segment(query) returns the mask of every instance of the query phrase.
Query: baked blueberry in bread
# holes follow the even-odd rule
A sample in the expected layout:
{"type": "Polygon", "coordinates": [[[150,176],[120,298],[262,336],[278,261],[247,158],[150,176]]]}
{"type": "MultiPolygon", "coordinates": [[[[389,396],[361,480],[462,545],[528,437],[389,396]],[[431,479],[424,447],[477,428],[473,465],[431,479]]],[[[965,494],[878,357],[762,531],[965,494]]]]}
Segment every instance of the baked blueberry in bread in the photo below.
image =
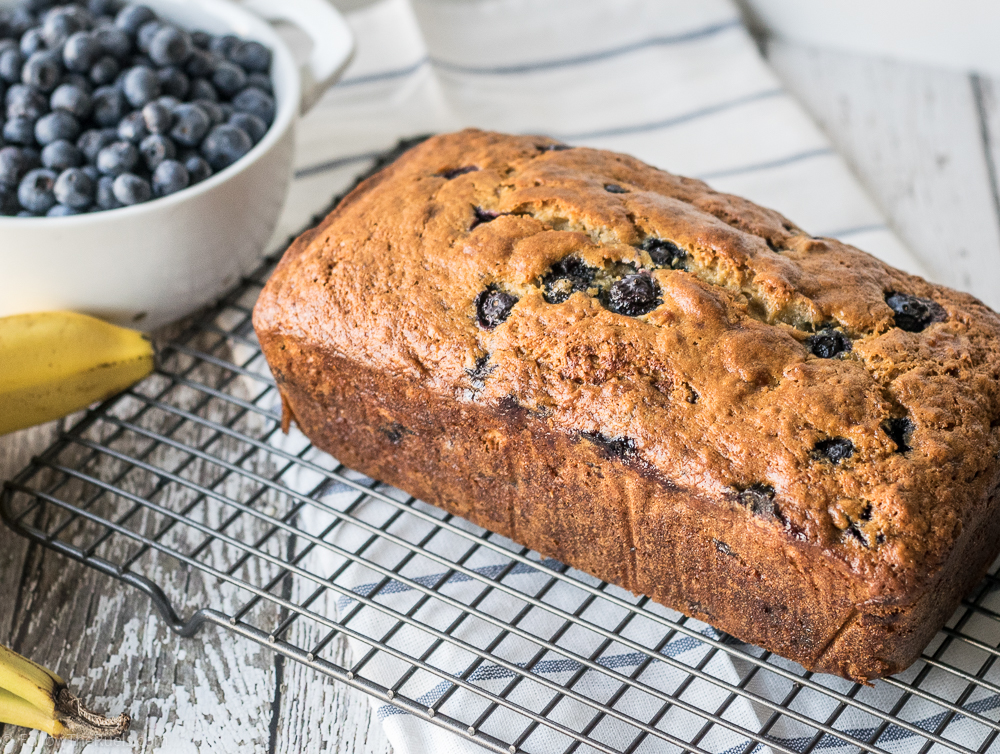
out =
{"type": "Polygon", "coordinates": [[[997,555],[1000,529],[1000,318],[975,298],[910,276],[836,240],[811,237],[781,215],[620,154],[555,144],[551,139],[469,131],[431,138],[356,188],[321,224],[293,243],[257,302],[253,322],[284,399],[286,417],[338,460],[548,555],[818,670],[864,681],[896,672],[912,662],[997,555]]]}

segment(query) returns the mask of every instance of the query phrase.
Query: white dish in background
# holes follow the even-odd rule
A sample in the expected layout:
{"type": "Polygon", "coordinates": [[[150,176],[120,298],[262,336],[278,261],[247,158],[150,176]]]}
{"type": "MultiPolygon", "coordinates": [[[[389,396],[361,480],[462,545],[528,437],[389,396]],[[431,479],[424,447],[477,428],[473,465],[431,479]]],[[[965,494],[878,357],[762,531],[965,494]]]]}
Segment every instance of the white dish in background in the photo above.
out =
{"type": "MultiPolygon", "coordinates": [[[[257,265],[276,226],[292,173],[296,121],[342,73],[353,53],[353,38],[341,15],[325,0],[251,0],[239,6],[227,0],[142,0],[164,18],[191,30],[233,34],[262,42],[273,51],[272,76],[277,108],[274,122],[263,139],[245,157],[201,183],[169,196],[131,207],[60,218],[0,218],[0,316],[36,311],[66,309],[88,313],[116,323],[149,330],[177,319],[214,300],[257,265]],[[287,45],[263,18],[290,22],[302,28],[314,42],[310,58],[300,71],[287,45]]],[[[0,0],[0,5],[16,5],[15,0],[0,0]]]]}
{"type": "Polygon", "coordinates": [[[967,71],[982,71],[1000,75],[1000,46],[996,41],[1000,28],[1000,4],[994,0],[741,0],[759,24],[778,37],[815,46],[836,48],[967,71]]]}

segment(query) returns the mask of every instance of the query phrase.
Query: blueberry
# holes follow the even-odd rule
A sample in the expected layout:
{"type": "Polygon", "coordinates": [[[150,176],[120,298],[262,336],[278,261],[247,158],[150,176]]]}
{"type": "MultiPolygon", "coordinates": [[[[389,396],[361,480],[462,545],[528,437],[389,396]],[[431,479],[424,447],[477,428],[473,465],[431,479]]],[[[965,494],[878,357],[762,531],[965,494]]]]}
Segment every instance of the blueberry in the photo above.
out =
{"type": "Polygon", "coordinates": [[[120,65],[116,59],[109,55],[105,55],[98,60],[91,68],[89,72],[90,79],[96,86],[104,86],[113,83],[117,78],[121,71],[120,65]]]}
{"type": "Polygon", "coordinates": [[[142,5],[126,5],[117,15],[115,19],[116,26],[133,35],[137,33],[142,25],[148,22],[156,19],[156,15],[149,7],[142,5]]]}
{"type": "Polygon", "coordinates": [[[115,126],[125,114],[127,109],[127,104],[124,94],[118,89],[112,86],[99,87],[92,95],[92,103],[93,109],[92,118],[97,125],[104,127],[115,126]]]}
{"type": "Polygon", "coordinates": [[[768,520],[778,519],[780,514],[774,501],[775,491],[770,485],[760,484],[754,484],[738,493],[737,499],[740,504],[749,509],[752,514],[768,520]]]}
{"type": "Polygon", "coordinates": [[[211,42],[211,35],[203,31],[195,31],[191,33],[192,43],[194,47],[200,50],[207,50],[211,42]]]}
{"type": "Polygon", "coordinates": [[[251,138],[254,144],[258,143],[263,137],[267,131],[267,125],[258,117],[249,113],[237,112],[229,116],[228,123],[245,131],[251,138]]]}
{"type": "Polygon", "coordinates": [[[169,95],[161,95],[156,101],[156,103],[166,108],[172,113],[175,108],[183,102],[176,97],[169,95]]]}
{"type": "Polygon", "coordinates": [[[201,49],[194,49],[190,55],[185,65],[184,70],[187,75],[193,77],[205,77],[210,75],[219,59],[213,54],[201,49]]]}
{"type": "Polygon", "coordinates": [[[15,146],[6,146],[0,149],[0,185],[11,186],[17,185],[30,168],[29,163],[23,151],[15,146]]]}
{"type": "Polygon", "coordinates": [[[466,166],[458,168],[451,169],[440,172],[435,175],[450,180],[456,177],[473,172],[476,172],[480,169],[476,166],[466,166]]]}
{"type": "Polygon", "coordinates": [[[93,203],[96,191],[95,182],[80,168],[71,167],[61,172],[55,182],[53,191],[56,199],[60,204],[79,210],[87,208],[93,203]]]}
{"type": "Polygon", "coordinates": [[[237,65],[228,61],[220,61],[216,66],[211,78],[211,82],[220,93],[227,97],[232,97],[242,90],[247,86],[247,76],[244,70],[237,65]]]}
{"type": "Polygon", "coordinates": [[[113,192],[116,199],[123,205],[132,205],[145,202],[152,198],[152,190],[148,181],[131,173],[124,173],[116,177],[113,184],[113,192]]]}
{"type": "Polygon", "coordinates": [[[138,150],[133,144],[123,141],[117,141],[101,149],[96,158],[96,165],[103,174],[117,176],[132,171],[138,162],[139,156],[138,150]]]}
{"type": "Polygon", "coordinates": [[[41,28],[41,35],[47,47],[52,50],[60,48],[74,34],[82,30],[83,26],[78,15],[69,8],[56,8],[47,14],[41,28]]]}
{"type": "Polygon", "coordinates": [[[174,120],[171,110],[158,101],[148,103],[141,111],[145,126],[148,131],[153,134],[163,134],[169,132],[174,120]]]}
{"type": "Polygon", "coordinates": [[[626,276],[612,285],[608,295],[607,308],[613,312],[629,316],[639,316],[650,312],[662,303],[659,286],[648,272],[644,270],[637,273],[626,276]]]}
{"type": "Polygon", "coordinates": [[[897,292],[887,292],[885,299],[886,303],[893,310],[895,325],[900,329],[910,332],[920,332],[933,323],[945,320],[947,315],[943,307],[932,300],[897,292]]]}
{"type": "Polygon", "coordinates": [[[99,43],[90,33],[81,31],[72,35],[65,43],[62,52],[64,66],[70,71],[87,72],[101,58],[103,51],[99,43]]]}
{"type": "Polygon", "coordinates": [[[46,213],[56,202],[53,192],[54,183],[57,177],[54,171],[44,168],[30,170],[22,179],[18,187],[18,198],[22,206],[27,210],[36,214],[46,213]]]}
{"type": "Polygon", "coordinates": [[[187,76],[178,67],[166,67],[160,69],[157,73],[160,85],[161,93],[179,98],[185,98],[190,88],[190,81],[187,76]]]}
{"type": "Polygon", "coordinates": [[[60,217],[76,215],[82,213],[82,210],[65,205],[56,203],[45,214],[46,217],[60,217]]]}
{"type": "Polygon", "coordinates": [[[117,137],[116,133],[108,133],[104,131],[96,129],[91,129],[81,134],[76,143],[77,148],[80,149],[88,162],[95,162],[98,153],[101,149],[115,141],[117,137]]]}
{"type": "Polygon", "coordinates": [[[629,190],[621,186],[614,184],[609,183],[604,185],[605,190],[610,193],[621,194],[629,193],[629,190]]]}
{"type": "Polygon", "coordinates": [[[500,216],[499,212],[488,210],[478,206],[473,207],[474,212],[474,216],[469,228],[470,231],[480,225],[490,222],[500,216]]]}
{"type": "Polygon", "coordinates": [[[48,103],[46,97],[36,88],[21,84],[15,84],[8,89],[5,98],[7,118],[12,118],[20,115],[27,116],[33,121],[48,112],[48,103]]]}
{"type": "Polygon", "coordinates": [[[250,137],[246,132],[234,126],[227,124],[223,124],[214,127],[205,138],[201,146],[201,152],[215,172],[230,165],[249,152],[253,145],[250,137]]]}
{"type": "Polygon", "coordinates": [[[227,56],[229,60],[249,72],[267,73],[271,65],[271,51],[259,42],[253,41],[241,41],[231,47],[227,56]]]}
{"type": "Polygon", "coordinates": [[[34,132],[36,141],[43,146],[60,139],[74,140],[80,135],[80,128],[79,121],[71,114],[64,110],[56,110],[41,117],[35,124],[34,132]]]}
{"type": "Polygon", "coordinates": [[[806,345],[813,354],[821,358],[833,358],[841,354],[852,350],[852,341],[842,332],[832,328],[825,328],[806,339],[806,345]]]}
{"type": "Polygon", "coordinates": [[[114,16],[119,10],[122,4],[117,0],[88,0],[87,7],[90,13],[95,16],[114,16]]]}
{"type": "Polygon", "coordinates": [[[11,36],[15,38],[19,38],[37,23],[33,14],[25,7],[16,6],[10,12],[6,19],[8,31],[11,36]]]}
{"type": "Polygon", "coordinates": [[[509,316],[513,307],[517,303],[518,298],[500,290],[496,286],[492,285],[477,296],[474,302],[478,324],[484,329],[491,330],[503,323],[509,316]]]}
{"type": "Polygon", "coordinates": [[[240,44],[242,40],[232,34],[213,36],[209,43],[209,50],[219,55],[224,58],[228,58],[233,48],[240,44]]]}
{"type": "Polygon", "coordinates": [[[17,198],[17,193],[15,189],[0,188],[0,216],[14,216],[22,209],[17,198]]]}
{"type": "Polygon", "coordinates": [[[223,108],[219,103],[206,99],[197,99],[193,102],[204,110],[209,117],[212,126],[225,122],[227,121],[223,108]]]}
{"type": "Polygon", "coordinates": [[[149,46],[149,54],[154,63],[160,66],[174,66],[183,64],[191,54],[193,47],[190,35],[186,32],[176,28],[167,26],[160,29],[151,40],[149,46]]]}
{"type": "Polygon", "coordinates": [[[93,37],[104,53],[119,61],[125,61],[133,49],[132,39],[128,32],[114,25],[101,26],[93,32],[93,37]]]}
{"type": "Polygon", "coordinates": [[[139,151],[148,170],[153,171],[165,160],[172,159],[176,157],[177,150],[173,142],[167,137],[161,134],[152,134],[141,141],[139,147],[139,151]]]}
{"type": "Polygon", "coordinates": [[[248,75],[248,86],[257,88],[269,94],[273,94],[273,86],[270,78],[267,74],[258,72],[253,72],[248,75]]]}
{"type": "Polygon", "coordinates": [[[897,452],[904,453],[911,449],[910,442],[915,426],[910,419],[904,417],[902,418],[891,418],[887,420],[882,424],[882,428],[890,438],[897,445],[897,452]]]}
{"type": "Polygon", "coordinates": [[[188,97],[193,100],[208,100],[216,102],[219,100],[219,95],[214,86],[207,80],[203,78],[196,78],[190,82],[188,97]]]}
{"type": "Polygon", "coordinates": [[[196,105],[186,103],[178,106],[174,111],[175,123],[169,134],[179,145],[193,147],[198,146],[206,136],[211,125],[209,117],[204,110],[196,105]]]}
{"type": "Polygon", "coordinates": [[[246,112],[260,117],[269,127],[274,119],[276,107],[274,98],[265,92],[252,87],[248,87],[237,94],[232,100],[233,109],[240,112],[246,112]]]}
{"type": "Polygon", "coordinates": [[[70,84],[62,84],[55,89],[50,98],[50,107],[54,110],[65,110],[78,119],[86,118],[90,114],[91,106],[91,98],[88,92],[77,86],[70,84]]]}
{"type": "Polygon", "coordinates": [[[200,182],[211,176],[213,171],[207,161],[197,154],[185,156],[183,163],[188,172],[191,186],[200,182]]]}
{"type": "Polygon", "coordinates": [[[671,241],[653,237],[649,237],[642,242],[641,248],[649,254],[652,261],[656,266],[676,269],[683,269],[688,257],[687,253],[671,241]]]}
{"type": "Polygon", "coordinates": [[[18,83],[21,79],[21,71],[23,66],[24,58],[18,49],[9,49],[0,53],[0,79],[8,83],[18,83]]]}
{"type": "Polygon", "coordinates": [[[126,98],[133,107],[140,108],[160,95],[160,89],[159,80],[155,71],[151,68],[143,66],[136,66],[126,72],[122,81],[122,87],[126,98]]]}
{"type": "Polygon", "coordinates": [[[127,62],[126,68],[137,67],[141,67],[153,69],[155,70],[156,66],[148,56],[142,53],[133,55],[127,62]]]}
{"type": "Polygon", "coordinates": [[[35,139],[34,132],[35,120],[27,116],[21,115],[17,115],[8,119],[4,124],[2,132],[3,139],[8,143],[26,146],[34,145],[35,139]]]}
{"type": "Polygon", "coordinates": [[[42,164],[47,168],[60,172],[66,169],[83,165],[85,157],[82,151],[69,141],[61,139],[50,143],[44,147],[41,153],[42,164]]]}
{"type": "Polygon", "coordinates": [[[95,165],[89,164],[85,164],[80,169],[94,182],[95,186],[101,175],[99,171],[95,165]]]}
{"type": "Polygon", "coordinates": [[[139,51],[148,55],[150,45],[153,39],[158,32],[166,26],[158,20],[152,20],[142,25],[136,35],[136,46],[139,51]]]}
{"type": "Polygon", "coordinates": [[[42,35],[42,30],[40,26],[27,30],[21,37],[20,42],[20,51],[25,58],[37,52],[46,50],[46,44],[42,35]]]}
{"type": "Polygon", "coordinates": [[[591,285],[595,274],[595,270],[576,257],[569,257],[553,265],[548,273],[542,280],[543,295],[546,301],[551,304],[558,304],[567,300],[573,292],[581,291],[585,292],[591,285]]]}
{"type": "Polygon", "coordinates": [[[813,453],[814,457],[822,460],[826,460],[836,465],[847,459],[851,458],[854,453],[855,448],[852,442],[845,438],[834,438],[820,441],[814,446],[813,453]]]}
{"type": "Polygon", "coordinates": [[[61,60],[57,54],[42,50],[31,55],[24,64],[22,71],[22,82],[27,85],[33,86],[43,92],[48,92],[55,88],[61,79],[63,71],[61,60]]]}
{"type": "Polygon", "coordinates": [[[117,133],[120,140],[127,141],[137,144],[149,134],[142,112],[137,110],[130,113],[123,118],[119,123],[117,127],[117,133]]]}
{"type": "Polygon", "coordinates": [[[115,197],[113,189],[114,183],[114,178],[110,176],[101,176],[97,182],[96,197],[95,202],[98,208],[105,210],[114,209],[123,206],[115,197]]]}
{"type": "Polygon", "coordinates": [[[60,79],[57,89],[61,86],[67,85],[75,87],[89,95],[93,90],[93,86],[88,77],[80,73],[70,72],[66,72],[60,79]]]}
{"type": "Polygon", "coordinates": [[[152,177],[152,188],[155,196],[160,197],[174,193],[187,187],[190,182],[190,177],[184,165],[175,160],[164,160],[154,171],[152,177]]]}

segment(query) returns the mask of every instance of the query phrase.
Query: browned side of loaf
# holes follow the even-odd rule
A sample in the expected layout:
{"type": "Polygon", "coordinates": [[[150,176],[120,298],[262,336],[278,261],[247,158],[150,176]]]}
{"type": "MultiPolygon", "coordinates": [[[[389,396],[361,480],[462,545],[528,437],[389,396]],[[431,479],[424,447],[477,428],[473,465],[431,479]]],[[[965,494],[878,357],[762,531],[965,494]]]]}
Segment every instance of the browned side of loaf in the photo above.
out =
{"type": "Polygon", "coordinates": [[[834,561],[815,557],[809,547],[789,548],[783,537],[766,526],[747,528],[746,519],[721,501],[706,500],[643,469],[631,468],[586,439],[567,436],[514,404],[500,411],[440,397],[410,380],[387,375],[287,339],[271,339],[265,334],[264,346],[277,375],[296,374],[293,380],[282,379],[282,396],[297,423],[315,444],[343,463],[565,563],[709,623],[746,642],[764,646],[811,669],[865,681],[905,670],[989,566],[989,546],[1000,534],[1000,517],[991,517],[962,543],[955,556],[961,567],[942,569],[948,576],[909,605],[857,604],[859,585],[834,561]]]}

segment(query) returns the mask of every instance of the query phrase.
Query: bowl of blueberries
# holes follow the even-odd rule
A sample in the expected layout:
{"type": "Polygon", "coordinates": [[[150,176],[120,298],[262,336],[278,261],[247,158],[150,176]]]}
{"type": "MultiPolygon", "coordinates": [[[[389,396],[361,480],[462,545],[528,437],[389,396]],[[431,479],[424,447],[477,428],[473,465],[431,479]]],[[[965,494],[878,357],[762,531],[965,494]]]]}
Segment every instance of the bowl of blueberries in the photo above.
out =
{"type": "Polygon", "coordinates": [[[258,263],[275,228],[291,178],[296,121],[341,74],[352,56],[353,42],[344,20],[326,0],[250,0],[239,5],[229,0],[0,0],[0,261],[0,315],[64,308],[88,313],[147,330],[175,320],[214,300],[258,263]],[[301,65],[271,24],[280,21],[298,25],[313,41],[308,59],[301,65]]]}

